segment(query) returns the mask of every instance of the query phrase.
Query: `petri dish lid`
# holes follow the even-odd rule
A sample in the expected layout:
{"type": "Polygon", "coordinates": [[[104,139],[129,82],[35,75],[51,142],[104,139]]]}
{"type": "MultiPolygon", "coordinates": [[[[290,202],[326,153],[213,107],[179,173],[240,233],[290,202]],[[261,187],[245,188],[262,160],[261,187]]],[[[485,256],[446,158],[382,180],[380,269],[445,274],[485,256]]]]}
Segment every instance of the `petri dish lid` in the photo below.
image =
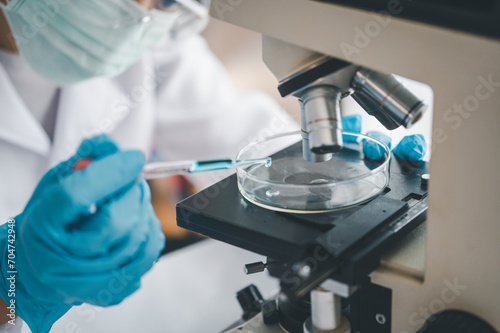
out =
{"type": "Polygon", "coordinates": [[[310,162],[303,159],[302,152],[302,140],[301,131],[274,136],[251,143],[243,148],[238,154],[237,159],[248,159],[272,157],[272,164],[268,167],[262,164],[254,164],[237,168],[238,188],[243,197],[254,204],[271,210],[294,213],[321,213],[346,208],[366,202],[381,193],[389,183],[389,163],[391,154],[389,148],[379,140],[357,133],[343,132],[344,146],[339,152],[335,153],[329,161],[323,162],[310,162]],[[380,152],[380,159],[375,161],[370,159],[365,155],[363,146],[368,145],[380,152]]]}

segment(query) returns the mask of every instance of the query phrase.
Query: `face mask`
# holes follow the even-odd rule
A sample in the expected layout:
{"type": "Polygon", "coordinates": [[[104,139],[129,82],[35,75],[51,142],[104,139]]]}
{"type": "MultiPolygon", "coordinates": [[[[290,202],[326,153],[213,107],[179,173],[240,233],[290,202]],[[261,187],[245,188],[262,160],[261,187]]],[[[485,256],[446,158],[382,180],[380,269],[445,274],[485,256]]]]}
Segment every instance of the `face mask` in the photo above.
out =
{"type": "Polygon", "coordinates": [[[149,11],[131,0],[12,0],[8,5],[2,6],[11,28],[20,52],[33,69],[48,80],[60,85],[71,84],[98,76],[112,77],[121,73],[140,58],[144,53],[152,48],[173,26],[179,14],[175,12],[168,12],[155,9],[149,11]]]}

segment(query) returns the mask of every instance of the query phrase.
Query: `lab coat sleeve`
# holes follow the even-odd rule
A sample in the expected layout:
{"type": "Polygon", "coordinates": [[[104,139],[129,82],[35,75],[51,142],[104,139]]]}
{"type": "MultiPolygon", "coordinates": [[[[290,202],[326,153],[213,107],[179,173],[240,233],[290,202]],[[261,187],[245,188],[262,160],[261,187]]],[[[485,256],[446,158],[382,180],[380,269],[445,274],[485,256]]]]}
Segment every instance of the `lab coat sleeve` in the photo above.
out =
{"type": "MultiPolygon", "coordinates": [[[[171,160],[209,159],[220,158],[235,158],[238,151],[249,142],[279,133],[296,130],[298,126],[270,96],[260,92],[240,92],[234,89],[224,67],[209,49],[204,39],[199,36],[193,36],[175,46],[166,44],[155,51],[154,56],[158,86],[157,97],[157,112],[156,147],[160,150],[162,157],[171,160]]],[[[199,189],[203,188],[225,176],[225,174],[212,174],[195,175],[191,179],[199,189]]]]}

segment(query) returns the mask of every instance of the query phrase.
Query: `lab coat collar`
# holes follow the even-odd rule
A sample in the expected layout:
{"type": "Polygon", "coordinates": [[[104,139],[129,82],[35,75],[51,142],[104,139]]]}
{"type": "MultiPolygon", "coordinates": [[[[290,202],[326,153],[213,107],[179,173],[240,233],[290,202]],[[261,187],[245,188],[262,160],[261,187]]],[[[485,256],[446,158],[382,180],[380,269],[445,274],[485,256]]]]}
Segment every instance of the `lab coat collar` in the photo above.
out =
{"type": "Polygon", "coordinates": [[[48,136],[42,127],[23,102],[20,97],[9,78],[3,66],[0,63],[0,99],[1,103],[0,118],[0,140],[4,140],[34,152],[41,155],[47,155],[50,151],[51,142],[48,136]]]}

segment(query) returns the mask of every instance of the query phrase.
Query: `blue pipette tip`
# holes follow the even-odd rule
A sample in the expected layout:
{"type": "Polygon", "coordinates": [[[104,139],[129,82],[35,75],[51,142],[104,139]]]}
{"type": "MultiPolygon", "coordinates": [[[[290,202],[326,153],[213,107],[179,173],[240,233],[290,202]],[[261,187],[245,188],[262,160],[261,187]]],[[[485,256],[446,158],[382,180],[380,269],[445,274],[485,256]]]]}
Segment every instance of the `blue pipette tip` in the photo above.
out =
{"type": "Polygon", "coordinates": [[[267,158],[255,159],[246,159],[234,161],[233,167],[239,167],[247,165],[264,164],[266,168],[267,167],[270,167],[272,163],[272,161],[271,157],[265,157],[267,158]]]}

